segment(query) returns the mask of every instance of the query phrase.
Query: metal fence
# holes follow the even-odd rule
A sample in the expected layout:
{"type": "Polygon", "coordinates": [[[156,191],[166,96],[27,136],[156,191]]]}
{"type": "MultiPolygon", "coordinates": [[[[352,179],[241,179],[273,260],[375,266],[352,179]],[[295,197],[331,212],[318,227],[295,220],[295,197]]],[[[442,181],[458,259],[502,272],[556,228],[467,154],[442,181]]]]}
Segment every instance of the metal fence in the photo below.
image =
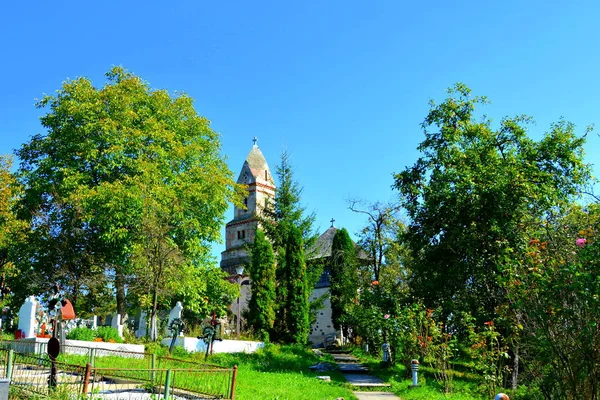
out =
{"type": "Polygon", "coordinates": [[[13,386],[26,392],[46,396],[53,392],[65,393],[69,397],[73,395],[82,395],[95,399],[107,398],[122,399],[147,399],[151,394],[156,398],[217,399],[234,399],[237,367],[231,368],[194,363],[189,361],[152,355],[140,357],[122,357],[110,355],[96,357],[95,353],[69,355],[76,363],[55,361],[56,375],[55,384],[51,385],[51,362],[47,356],[42,357],[38,354],[26,354],[18,353],[11,349],[0,349],[0,377],[8,378],[13,386]]]}

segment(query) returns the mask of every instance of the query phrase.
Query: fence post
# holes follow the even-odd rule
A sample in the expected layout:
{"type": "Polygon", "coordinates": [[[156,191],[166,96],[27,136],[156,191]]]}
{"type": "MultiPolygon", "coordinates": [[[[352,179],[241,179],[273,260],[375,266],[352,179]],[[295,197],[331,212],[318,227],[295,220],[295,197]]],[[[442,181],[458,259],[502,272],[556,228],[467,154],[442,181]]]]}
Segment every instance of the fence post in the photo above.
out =
{"type": "Polygon", "coordinates": [[[153,353],[152,355],[151,362],[151,380],[153,384],[154,384],[156,377],[156,370],[155,372],[156,366],[156,354],[153,353]]]}
{"type": "Polygon", "coordinates": [[[7,364],[6,377],[9,381],[10,383],[12,376],[13,368],[14,352],[11,348],[8,352],[7,364]]]}
{"type": "Polygon", "coordinates": [[[171,373],[172,371],[170,369],[166,371],[165,385],[164,390],[164,400],[169,400],[169,396],[171,381],[171,373]]]}
{"type": "Polygon", "coordinates": [[[89,362],[93,367],[95,364],[95,348],[90,348],[89,351],[89,362]]]}
{"type": "Polygon", "coordinates": [[[91,375],[91,371],[92,367],[91,363],[87,363],[86,365],[84,378],[83,385],[83,395],[86,396],[89,390],[88,391],[89,388],[88,387],[91,375]]]}
{"type": "Polygon", "coordinates": [[[236,364],[233,368],[233,373],[231,387],[230,399],[233,400],[234,400],[235,394],[235,390],[236,382],[238,367],[236,364]]]}

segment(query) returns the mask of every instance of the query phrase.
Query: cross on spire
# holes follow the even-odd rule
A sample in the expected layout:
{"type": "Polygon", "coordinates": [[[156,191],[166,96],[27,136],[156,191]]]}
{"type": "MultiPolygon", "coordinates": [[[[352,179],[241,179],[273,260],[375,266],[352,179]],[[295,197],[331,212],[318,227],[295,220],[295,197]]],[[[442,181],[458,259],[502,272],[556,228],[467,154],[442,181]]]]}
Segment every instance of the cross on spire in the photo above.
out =
{"type": "Polygon", "coordinates": [[[335,219],[333,217],[330,221],[331,223],[331,227],[335,227],[334,226],[335,219]]]}
{"type": "Polygon", "coordinates": [[[257,146],[257,142],[258,140],[256,136],[253,138],[254,147],[255,146],[257,146]]]}

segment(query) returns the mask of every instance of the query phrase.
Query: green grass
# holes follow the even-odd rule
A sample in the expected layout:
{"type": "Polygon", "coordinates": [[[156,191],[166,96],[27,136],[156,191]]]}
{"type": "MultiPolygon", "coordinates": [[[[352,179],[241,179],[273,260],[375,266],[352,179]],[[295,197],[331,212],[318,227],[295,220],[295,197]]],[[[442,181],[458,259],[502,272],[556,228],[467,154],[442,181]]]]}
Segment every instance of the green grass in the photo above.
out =
{"type": "Polygon", "coordinates": [[[382,366],[379,360],[358,350],[353,354],[362,360],[364,365],[368,366],[372,374],[377,376],[392,385],[392,391],[404,400],[489,400],[489,397],[480,392],[479,385],[479,376],[468,371],[451,371],[453,382],[453,389],[451,393],[443,393],[441,384],[436,381],[433,369],[421,365],[418,373],[419,379],[419,387],[413,388],[410,373],[404,365],[395,365],[387,367],[382,366]]]}
{"type": "Polygon", "coordinates": [[[327,355],[319,359],[312,351],[298,346],[282,346],[268,345],[267,347],[251,354],[240,353],[232,354],[216,354],[209,358],[209,362],[227,366],[238,365],[238,377],[236,389],[236,400],[251,400],[255,399],[268,400],[332,400],[342,396],[345,400],[356,399],[342,374],[338,371],[311,372],[308,367],[320,361],[334,361],[327,355]],[[331,382],[326,382],[316,379],[317,375],[326,375],[331,377],[331,382]]]}
{"type": "MultiPolygon", "coordinates": [[[[256,399],[267,400],[331,400],[341,397],[347,400],[356,399],[342,374],[336,370],[332,371],[316,372],[310,371],[309,367],[321,361],[334,362],[330,355],[319,357],[309,350],[300,346],[289,346],[267,345],[264,349],[260,349],[254,353],[220,353],[209,357],[207,363],[230,367],[238,364],[238,371],[235,395],[236,400],[252,400],[256,399]],[[331,377],[331,383],[316,379],[318,375],[326,375],[331,377]]],[[[125,370],[132,368],[149,368],[149,359],[135,359],[110,356],[108,357],[95,357],[95,366],[99,368],[121,368],[125,370]]],[[[81,365],[85,365],[89,360],[87,355],[79,355],[61,354],[58,361],[81,365]]],[[[189,361],[204,363],[204,353],[185,353],[179,349],[177,357],[189,361]]],[[[173,361],[169,361],[167,366],[161,362],[157,363],[157,368],[189,368],[189,365],[178,365],[173,361]]],[[[156,349],[160,353],[164,349],[156,349]]]]}

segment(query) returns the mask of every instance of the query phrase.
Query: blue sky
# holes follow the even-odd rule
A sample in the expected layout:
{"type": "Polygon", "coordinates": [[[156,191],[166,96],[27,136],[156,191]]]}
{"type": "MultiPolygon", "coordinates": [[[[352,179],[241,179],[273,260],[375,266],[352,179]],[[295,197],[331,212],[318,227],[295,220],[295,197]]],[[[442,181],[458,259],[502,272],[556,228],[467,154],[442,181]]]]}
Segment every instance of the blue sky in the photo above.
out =
{"type": "MultiPolygon", "coordinates": [[[[212,120],[212,127],[222,135],[222,151],[236,177],[255,137],[273,170],[283,149],[291,153],[297,179],[304,188],[303,203],[317,214],[317,225],[323,232],[333,216],[337,225],[355,234],[366,221],[347,209],[347,199],[359,197],[370,201],[390,201],[397,195],[391,190],[392,175],[417,160],[416,147],[423,137],[420,125],[428,111],[428,99],[443,100],[446,88],[461,80],[477,94],[488,96],[492,103],[484,111],[498,122],[505,115],[528,114],[537,120],[531,135],[539,138],[560,116],[575,123],[582,135],[586,126],[598,121],[600,82],[600,2],[517,1],[408,2],[396,1],[211,2],[203,1],[114,1],[90,2],[57,0],[52,2],[4,2],[0,7],[1,91],[0,100],[0,154],[10,153],[36,133],[44,133],[39,123],[40,110],[34,108],[35,99],[57,90],[65,79],[86,76],[102,86],[104,73],[113,65],[122,65],[148,81],[152,87],[186,92],[196,100],[196,111],[212,120]]],[[[600,139],[595,132],[586,143],[586,161],[600,166],[600,139]]],[[[224,248],[218,244],[213,251],[217,254],[224,248]]]]}

